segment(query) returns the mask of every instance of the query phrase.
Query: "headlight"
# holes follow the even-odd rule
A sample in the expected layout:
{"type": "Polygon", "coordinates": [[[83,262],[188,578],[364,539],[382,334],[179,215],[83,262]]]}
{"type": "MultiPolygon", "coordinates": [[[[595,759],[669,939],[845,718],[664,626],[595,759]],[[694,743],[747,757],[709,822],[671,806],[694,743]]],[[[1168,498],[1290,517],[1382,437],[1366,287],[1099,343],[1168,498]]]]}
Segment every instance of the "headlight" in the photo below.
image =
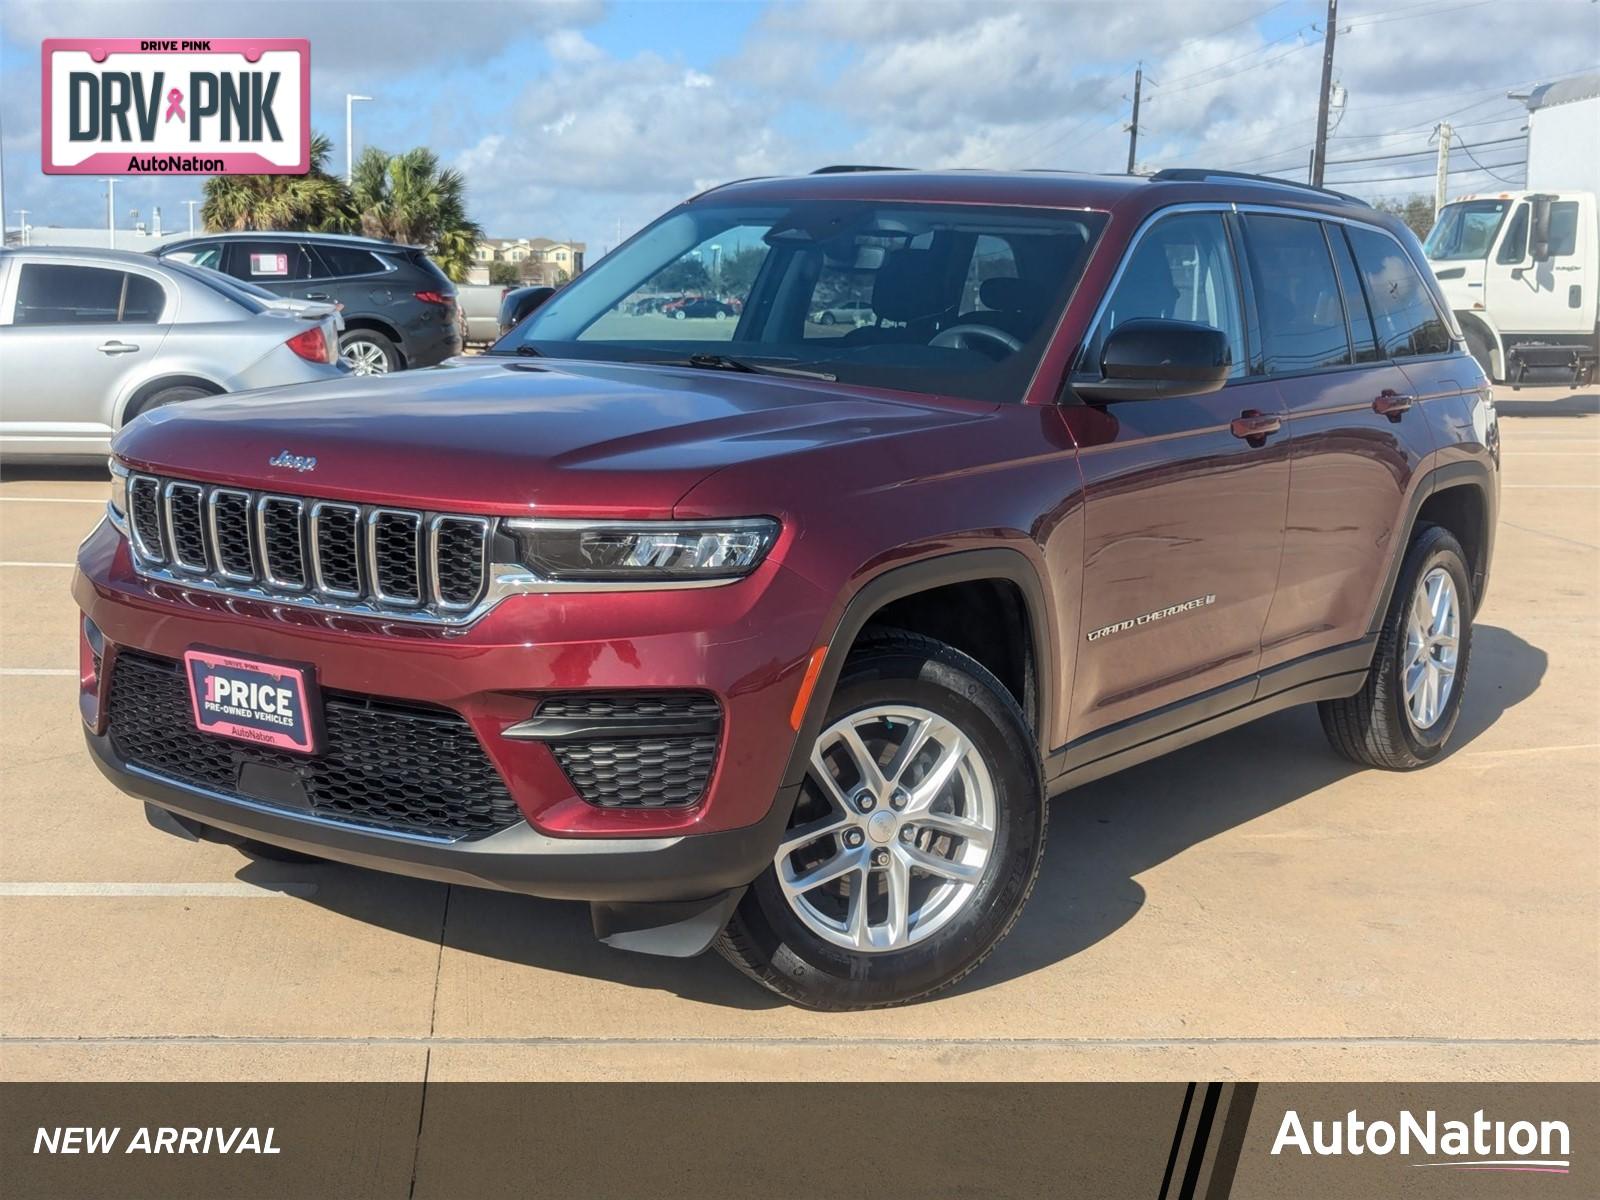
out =
{"type": "Polygon", "coordinates": [[[128,483],[129,469],[114,458],[107,460],[111,476],[111,492],[109,504],[109,510],[112,521],[120,528],[125,528],[128,503],[128,483]]]}
{"type": "Polygon", "coordinates": [[[511,519],[501,524],[516,540],[520,562],[550,581],[648,583],[730,580],[744,576],[757,567],[777,538],[779,523],[768,518],[692,521],[597,521],[542,519],[511,519]]]}

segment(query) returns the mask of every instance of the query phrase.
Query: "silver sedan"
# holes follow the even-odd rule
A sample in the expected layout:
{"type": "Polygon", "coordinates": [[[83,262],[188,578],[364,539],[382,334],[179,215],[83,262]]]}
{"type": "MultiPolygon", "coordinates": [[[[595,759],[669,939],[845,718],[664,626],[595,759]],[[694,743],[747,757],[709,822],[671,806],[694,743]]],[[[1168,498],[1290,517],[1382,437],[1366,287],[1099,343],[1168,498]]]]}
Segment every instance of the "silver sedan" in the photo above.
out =
{"type": "Polygon", "coordinates": [[[159,406],[207,395],[335,379],[345,372],[338,359],[339,317],[332,305],[282,304],[215,273],[137,253],[70,248],[23,248],[0,252],[0,456],[63,459],[104,459],[114,432],[139,415],[159,406]]]}

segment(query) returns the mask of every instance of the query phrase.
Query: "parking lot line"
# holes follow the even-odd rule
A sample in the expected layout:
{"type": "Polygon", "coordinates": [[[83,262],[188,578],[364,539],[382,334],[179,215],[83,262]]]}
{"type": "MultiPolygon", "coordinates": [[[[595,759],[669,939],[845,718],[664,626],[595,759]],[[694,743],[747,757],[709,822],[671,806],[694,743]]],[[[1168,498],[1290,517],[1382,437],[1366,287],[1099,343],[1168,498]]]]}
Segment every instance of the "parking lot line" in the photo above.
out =
{"type": "Polygon", "coordinates": [[[0,568],[8,567],[19,568],[54,568],[71,569],[76,565],[71,562],[7,560],[0,562],[0,568]]]}
{"type": "Polygon", "coordinates": [[[105,499],[90,498],[32,497],[20,496],[0,496],[0,502],[11,503],[32,503],[93,505],[104,507],[106,503],[105,499]]]}
{"type": "Polygon", "coordinates": [[[0,669],[0,676],[73,676],[79,673],[77,668],[21,668],[5,667],[0,669]]]}
{"type": "Polygon", "coordinates": [[[276,882],[265,884],[232,881],[205,883],[79,882],[0,882],[0,898],[79,897],[115,898],[144,897],[226,898],[257,899],[306,898],[316,894],[318,885],[307,882],[276,882]]]}
{"type": "Polygon", "coordinates": [[[1600,489],[1600,484],[1501,484],[1502,489],[1553,490],[1593,490],[1600,489]]]}

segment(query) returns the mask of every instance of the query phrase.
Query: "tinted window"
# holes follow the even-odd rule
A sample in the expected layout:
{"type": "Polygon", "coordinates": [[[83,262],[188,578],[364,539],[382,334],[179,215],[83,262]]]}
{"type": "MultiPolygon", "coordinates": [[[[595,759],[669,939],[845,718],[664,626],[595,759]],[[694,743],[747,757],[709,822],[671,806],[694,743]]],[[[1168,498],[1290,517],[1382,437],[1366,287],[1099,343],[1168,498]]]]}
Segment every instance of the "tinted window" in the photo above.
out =
{"type": "Polygon", "coordinates": [[[153,322],[159,320],[164,307],[165,293],[159,284],[144,276],[103,268],[48,264],[23,264],[18,285],[14,324],[98,324],[119,322],[153,322]]]}
{"type": "Polygon", "coordinates": [[[1353,344],[1355,361],[1359,363],[1375,361],[1381,357],[1377,348],[1374,328],[1356,265],[1341,227],[1337,225],[1324,225],[1324,231],[1335,263],[1353,344]]]}
{"type": "Polygon", "coordinates": [[[1578,203],[1573,201],[1551,203],[1549,222],[1549,249],[1552,257],[1572,256],[1576,250],[1578,203]]]}
{"type": "Polygon", "coordinates": [[[1527,245],[1529,222],[1529,205],[1525,202],[1517,206],[1515,213],[1507,227],[1506,233],[1496,257],[1497,262],[1503,264],[1518,264],[1525,261],[1527,254],[1527,245]]]}
{"type": "Polygon", "coordinates": [[[1195,213],[1170,216],[1159,221],[1146,232],[1129,259],[1084,358],[1084,369],[1096,372],[1103,338],[1124,321],[1137,318],[1162,318],[1198,323],[1218,329],[1228,335],[1234,375],[1242,375],[1246,368],[1236,273],[1224,221],[1219,214],[1195,213]]]}
{"type": "Polygon", "coordinates": [[[300,243],[262,240],[233,243],[228,260],[227,273],[250,282],[285,282],[302,280],[313,276],[312,261],[308,249],[300,243]]]}
{"type": "Polygon", "coordinates": [[[383,264],[372,252],[355,248],[322,244],[317,246],[316,250],[326,268],[326,274],[333,276],[350,276],[371,274],[383,271],[383,264]]]}
{"type": "Polygon", "coordinates": [[[208,245],[177,250],[162,254],[163,258],[191,265],[216,269],[220,268],[223,246],[219,245],[208,245]]]}
{"type": "Polygon", "coordinates": [[[1442,353],[1451,349],[1451,338],[1428,289],[1397,241],[1389,235],[1359,226],[1346,228],[1371,308],[1379,341],[1385,357],[1403,357],[1442,353]]]}
{"type": "Polygon", "coordinates": [[[1269,374],[1283,374],[1348,364],[1352,360],[1341,295],[1321,224],[1315,220],[1247,214],[1243,219],[1263,342],[1264,370],[1269,374]]]}

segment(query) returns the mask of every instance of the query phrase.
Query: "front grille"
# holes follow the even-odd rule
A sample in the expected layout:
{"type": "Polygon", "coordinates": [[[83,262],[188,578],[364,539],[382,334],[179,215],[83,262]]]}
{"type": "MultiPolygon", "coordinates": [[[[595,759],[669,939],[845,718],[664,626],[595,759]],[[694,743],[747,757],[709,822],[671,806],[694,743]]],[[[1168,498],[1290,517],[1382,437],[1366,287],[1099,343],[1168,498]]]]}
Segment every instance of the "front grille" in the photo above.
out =
{"type": "Polygon", "coordinates": [[[483,837],[524,819],[465,718],[450,711],[401,705],[371,697],[331,692],[323,694],[324,744],[319,754],[307,757],[229,740],[195,730],[187,685],[179,662],[124,650],[113,661],[108,702],[109,734],[120,759],[176,781],[279,806],[304,809],[321,818],[454,840],[483,837]],[[305,800],[303,805],[283,802],[285,793],[305,800]]]}
{"type": "Polygon", "coordinates": [[[485,518],[317,500],[134,474],[129,479],[129,525],[136,564],[144,573],[235,593],[355,611],[385,612],[420,619],[463,620],[487,594],[494,523],[485,518]]]}
{"type": "Polygon", "coordinates": [[[657,808],[690,806],[702,798],[717,757],[722,710],[713,696],[696,692],[573,694],[545,698],[536,711],[534,723],[568,721],[576,732],[547,737],[547,744],[582,800],[602,808],[657,808]],[[648,733],[651,722],[683,728],[698,727],[695,732],[662,734],[648,733]]]}

